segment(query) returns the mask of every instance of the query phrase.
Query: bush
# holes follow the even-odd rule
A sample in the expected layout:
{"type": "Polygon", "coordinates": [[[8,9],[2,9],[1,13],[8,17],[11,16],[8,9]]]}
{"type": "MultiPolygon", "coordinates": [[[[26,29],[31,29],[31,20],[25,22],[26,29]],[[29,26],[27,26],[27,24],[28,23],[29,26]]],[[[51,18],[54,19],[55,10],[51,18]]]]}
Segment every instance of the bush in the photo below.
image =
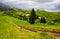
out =
{"type": "Polygon", "coordinates": [[[54,25],[56,24],[52,21],[49,21],[48,24],[50,25],[54,25]]]}
{"type": "Polygon", "coordinates": [[[37,20],[36,18],[35,23],[40,23],[38,18],[37,20]]]}
{"type": "Polygon", "coordinates": [[[46,20],[43,16],[40,20],[40,23],[44,23],[45,25],[46,21],[46,20]]]}
{"type": "Polygon", "coordinates": [[[23,19],[23,20],[27,20],[28,19],[24,14],[23,19]]]}

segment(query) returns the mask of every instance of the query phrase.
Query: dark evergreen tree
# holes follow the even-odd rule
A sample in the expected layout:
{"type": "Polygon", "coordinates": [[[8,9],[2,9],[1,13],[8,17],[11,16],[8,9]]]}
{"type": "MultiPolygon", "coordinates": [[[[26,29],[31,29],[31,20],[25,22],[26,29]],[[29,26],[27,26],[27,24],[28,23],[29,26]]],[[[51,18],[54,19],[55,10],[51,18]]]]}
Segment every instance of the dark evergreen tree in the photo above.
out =
{"type": "Polygon", "coordinates": [[[30,15],[29,20],[29,21],[30,24],[34,24],[36,19],[36,14],[34,10],[34,8],[33,8],[30,15]]]}
{"type": "Polygon", "coordinates": [[[44,23],[45,25],[46,21],[46,20],[43,16],[40,21],[40,23],[44,23]]]}

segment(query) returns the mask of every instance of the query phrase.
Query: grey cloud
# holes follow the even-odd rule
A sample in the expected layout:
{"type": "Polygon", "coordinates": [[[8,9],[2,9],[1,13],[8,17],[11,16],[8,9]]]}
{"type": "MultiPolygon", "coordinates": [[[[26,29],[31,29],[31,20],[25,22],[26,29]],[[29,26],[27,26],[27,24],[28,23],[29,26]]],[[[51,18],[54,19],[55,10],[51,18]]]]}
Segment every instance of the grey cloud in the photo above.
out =
{"type": "Polygon", "coordinates": [[[53,7],[47,8],[51,11],[60,11],[60,3],[58,2],[54,4],[53,7]]]}
{"type": "Polygon", "coordinates": [[[60,3],[58,3],[54,6],[55,8],[55,10],[60,10],[60,3]]]}
{"type": "Polygon", "coordinates": [[[53,2],[55,0],[19,0],[22,1],[32,1],[44,3],[49,2],[53,2]]]}
{"type": "Polygon", "coordinates": [[[32,1],[43,3],[53,2],[53,0],[34,0],[32,1]]]}
{"type": "MultiPolygon", "coordinates": [[[[60,3],[57,2],[56,1],[60,1],[60,0],[15,0],[15,1],[11,1],[9,0],[8,2],[5,2],[5,4],[6,4],[12,7],[20,8],[20,9],[32,9],[32,8],[35,8],[35,9],[43,9],[43,10],[48,10],[48,11],[59,11],[60,10],[60,3]],[[54,3],[55,1],[56,3],[54,3]]],[[[0,2],[4,2],[5,0],[4,1],[3,0],[0,0],[0,2]]],[[[6,0],[7,1],[7,0],[6,0]]]]}

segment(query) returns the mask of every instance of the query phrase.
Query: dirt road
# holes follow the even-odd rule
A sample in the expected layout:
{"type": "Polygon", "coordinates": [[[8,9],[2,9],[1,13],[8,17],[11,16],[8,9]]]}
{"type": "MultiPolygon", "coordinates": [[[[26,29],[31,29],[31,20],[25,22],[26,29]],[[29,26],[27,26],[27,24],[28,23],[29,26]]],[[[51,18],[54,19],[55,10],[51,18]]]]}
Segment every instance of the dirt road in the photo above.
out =
{"type": "MultiPolygon", "coordinates": [[[[40,31],[36,29],[32,29],[27,27],[28,26],[20,26],[14,23],[7,20],[7,22],[13,25],[17,28],[20,29],[20,28],[28,31],[29,32],[45,32],[43,30],[40,31]]],[[[58,39],[60,39],[60,34],[56,33],[48,32],[46,32],[48,35],[51,35],[58,39]]]]}

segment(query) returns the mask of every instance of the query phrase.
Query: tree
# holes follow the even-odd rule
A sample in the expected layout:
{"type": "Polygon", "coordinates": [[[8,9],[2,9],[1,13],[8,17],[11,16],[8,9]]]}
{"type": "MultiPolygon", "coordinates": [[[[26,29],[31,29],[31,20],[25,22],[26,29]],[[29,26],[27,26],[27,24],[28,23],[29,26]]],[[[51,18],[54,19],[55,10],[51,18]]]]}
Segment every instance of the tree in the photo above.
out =
{"type": "Polygon", "coordinates": [[[34,8],[33,8],[29,17],[29,22],[30,24],[34,24],[36,19],[36,14],[34,10],[34,8]]]}
{"type": "Polygon", "coordinates": [[[43,16],[40,21],[40,23],[44,23],[45,25],[46,21],[46,20],[43,16]]]}

